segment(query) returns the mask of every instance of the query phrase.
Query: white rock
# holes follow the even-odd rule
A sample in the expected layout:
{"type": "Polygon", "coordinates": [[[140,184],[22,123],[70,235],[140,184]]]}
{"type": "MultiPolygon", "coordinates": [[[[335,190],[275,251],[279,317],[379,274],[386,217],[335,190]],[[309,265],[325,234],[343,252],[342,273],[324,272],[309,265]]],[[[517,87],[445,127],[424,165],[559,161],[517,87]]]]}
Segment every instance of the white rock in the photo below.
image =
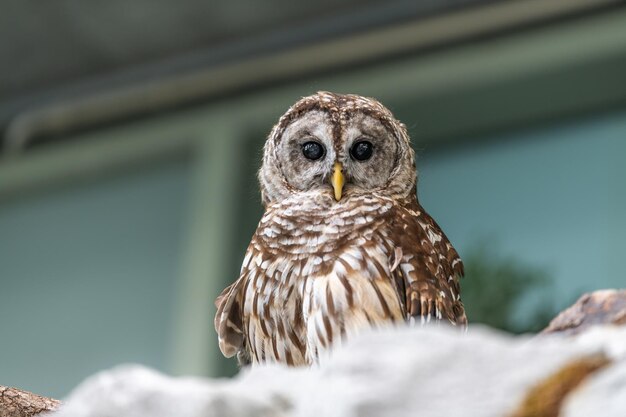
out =
{"type": "Polygon", "coordinates": [[[280,415],[281,404],[272,404],[273,398],[260,389],[250,391],[232,389],[233,384],[225,380],[212,381],[195,378],[172,378],[138,365],[124,365],[97,374],[89,378],[71,393],[66,403],[54,416],[96,417],[189,416],[249,416],[280,415]]]}
{"type": "Polygon", "coordinates": [[[598,372],[575,391],[572,395],[568,397],[562,409],[563,417],[615,416],[626,416],[626,361],[621,361],[616,364],[598,372]]]}
{"type": "MultiPolygon", "coordinates": [[[[557,370],[569,361],[582,355],[608,350],[623,370],[624,364],[619,347],[626,345],[626,329],[602,329],[589,336],[582,335],[577,338],[547,337],[536,338],[508,336],[485,328],[473,327],[465,334],[449,328],[435,326],[427,328],[402,328],[369,333],[354,339],[318,367],[311,369],[289,369],[279,366],[255,368],[231,380],[216,380],[185,378],[171,378],[139,366],[125,366],[101,373],[87,380],[74,391],[56,417],[231,416],[412,416],[429,417],[442,416],[487,417],[505,416],[517,407],[530,387],[557,370]]],[[[600,407],[595,401],[609,401],[601,395],[626,397],[626,371],[612,377],[611,368],[597,375],[585,388],[588,397],[571,398],[567,410],[591,410],[594,403],[605,417],[626,415],[618,412],[620,403],[615,402],[615,408],[600,407]],[[584,405],[572,405],[580,399],[584,405]]],[[[568,416],[595,415],[587,414],[568,414],[568,416]]]]}

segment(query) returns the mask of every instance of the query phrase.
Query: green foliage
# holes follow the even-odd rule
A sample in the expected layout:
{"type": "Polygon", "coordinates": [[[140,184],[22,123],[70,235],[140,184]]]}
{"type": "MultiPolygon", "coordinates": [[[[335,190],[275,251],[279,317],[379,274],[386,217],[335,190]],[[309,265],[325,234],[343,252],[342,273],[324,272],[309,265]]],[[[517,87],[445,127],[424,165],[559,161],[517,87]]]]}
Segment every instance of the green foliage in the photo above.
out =
{"type": "Polygon", "coordinates": [[[526,265],[511,257],[507,258],[498,257],[484,245],[477,245],[475,250],[464,257],[465,275],[461,282],[462,286],[462,297],[470,323],[480,323],[514,333],[537,332],[546,326],[556,313],[552,303],[549,299],[552,280],[546,271],[526,265]]]}

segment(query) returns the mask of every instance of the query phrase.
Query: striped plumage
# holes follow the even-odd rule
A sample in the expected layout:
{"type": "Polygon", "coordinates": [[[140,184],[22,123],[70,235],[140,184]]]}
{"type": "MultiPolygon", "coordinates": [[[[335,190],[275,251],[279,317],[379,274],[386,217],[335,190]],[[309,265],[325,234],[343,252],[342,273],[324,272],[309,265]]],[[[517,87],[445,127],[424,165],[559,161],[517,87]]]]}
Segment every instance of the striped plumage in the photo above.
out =
{"type": "Polygon", "coordinates": [[[221,351],[228,357],[238,354],[241,363],[283,362],[289,365],[310,365],[326,352],[363,328],[418,321],[444,320],[453,324],[466,325],[466,319],[460,296],[458,279],[463,275],[462,262],[443,232],[416,200],[414,156],[405,128],[377,101],[357,96],[322,92],[299,101],[280,119],[266,142],[263,166],[259,174],[266,209],[247,251],[239,278],[218,297],[215,323],[221,351]],[[325,156],[313,161],[300,157],[302,145],[312,140],[325,147],[325,156]],[[358,162],[352,154],[353,146],[366,138],[374,150],[370,159],[358,162]],[[333,195],[332,165],[340,162],[346,181],[341,183],[340,196],[333,195]]]}

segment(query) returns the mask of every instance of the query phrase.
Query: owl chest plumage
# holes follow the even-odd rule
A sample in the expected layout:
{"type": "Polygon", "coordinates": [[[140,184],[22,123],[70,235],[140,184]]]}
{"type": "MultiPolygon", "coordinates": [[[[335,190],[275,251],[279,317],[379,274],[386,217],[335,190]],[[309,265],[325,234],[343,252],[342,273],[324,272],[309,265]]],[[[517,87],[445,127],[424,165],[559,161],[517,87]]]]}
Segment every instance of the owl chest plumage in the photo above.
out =
{"type": "Polygon", "coordinates": [[[390,260],[393,254],[392,242],[387,238],[386,215],[393,203],[365,197],[353,201],[354,205],[303,207],[299,210],[276,207],[264,216],[251,244],[251,249],[243,267],[249,277],[243,293],[242,303],[246,341],[252,360],[258,362],[276,361],[296,365],[314,363],[321,353],[340,343],[348,336],[364,328],[401,321],[404,317],[402,306],[392,275],[390,260]]]}
{"type": "Polygon", "coordinates": [[[351,199],[340,205],[329,200],[317,201],[313,198],[291,201],[268,208],[248,248],[239,280],[225,290],[218,302],[216,321],[222,351],[229,357],[238,351],[244,361],[253,363],[282,362],[291,365],[305,365],[310,364],[352,335],[366,328],[397,324],[413,317],[447,319],[452,323],[463,322],[464,314],[458,298],[457,274],[452,265],[458,256],[429,217],[419,220],[423,213],[404,209],[389,199],[364,196],[351,199]],[[443,256],[445,244],[452,250],[451,257],[443,256]],[[454,310],[457,303],[462,310],[454,310]]]}

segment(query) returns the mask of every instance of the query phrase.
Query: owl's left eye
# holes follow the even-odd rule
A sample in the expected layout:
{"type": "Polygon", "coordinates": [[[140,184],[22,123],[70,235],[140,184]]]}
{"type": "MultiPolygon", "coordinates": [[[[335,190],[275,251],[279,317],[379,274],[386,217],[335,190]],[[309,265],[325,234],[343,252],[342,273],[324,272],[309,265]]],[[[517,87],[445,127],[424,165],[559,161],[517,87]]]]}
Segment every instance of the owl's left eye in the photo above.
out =
{"type": "Polygon", "coordinates": [[[350,149],[350,153],[353,158],[359,161],[364,161],[372,157],[373,151],[373,146],[371,142],[367,141],[359,141],[354,144],[350,149]]]}

